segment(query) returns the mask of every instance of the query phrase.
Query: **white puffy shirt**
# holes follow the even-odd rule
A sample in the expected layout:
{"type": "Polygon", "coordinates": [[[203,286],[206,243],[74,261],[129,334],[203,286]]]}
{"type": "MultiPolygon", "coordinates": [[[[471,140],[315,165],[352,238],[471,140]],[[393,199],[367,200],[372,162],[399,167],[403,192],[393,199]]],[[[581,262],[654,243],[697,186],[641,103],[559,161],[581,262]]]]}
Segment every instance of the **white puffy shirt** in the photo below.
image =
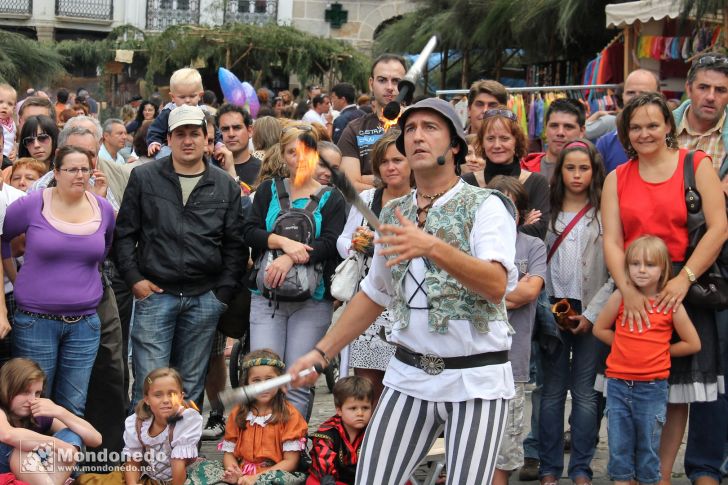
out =
{"type": "MultiPolygon", "coordinates": [[[[183,418],[175,423],[171,445],[169,438],[169,426],[156,436],[149,436],[149,430],[153,417],[142,421],[140,434],[146,450],[144,475],[156,480],[167,481],[172,479],[171,459],[183,459],[194,458],[198,456],[197,444],[200,439],[202,430],[202,416],[195,410],[188,408],[183,411],[183,418]],[[151,458],[148,462],[146,458],[151,458]]],[[[145,452],[143,447],[137,436],[136,427],[137,414],[134,414],[125,419],[124,444],[123,453],[126,459],[135,458],[145,452]]]]}
{"type": "MultiPolygon", "coordinates": [[[[473,399],[485,399],[512,398],[514,394],[514,382],[510,363],[457,370],[446,370],[435,376],[392,358],[385,374],[384,385],[419,399],[436,402],[460,402],[473,399]]],[[[480,334],[468,320],[449,320],[447,333],[441,334],[428,331],[428,310],[411,310],[409,325],[402,329],[394,329],[390,338],[392,343],[401,345],[415,352],[443,357],[458,357],[510,349],[511,339],[507,323],[502,321],[489,322],[490,332],[480,334]]],[[[518,272],[514,264],[515,254],[516,228],[514,220],[498,197],[492,196],[486,199],[477,210],[475,222],[469,240],[473,256],[486,261],[499,262],[506,269],[508,277],[506,293],[512,291],[517,285],[518,272]]],[[[394,287],[391,271],[385,266],[386,260],[377,250],[368,274],[360,288],[371,300],[384,307],[388,306],[394,294],[394,287]]],[[[411,261],[410,270],[419,282],[425,278],[425,264],[421,257],[411,261]]],[[[435,201],[434,206],[442,205],[449,200],[465,185],[461,180],[447,193],[435,201]]],[[[426,296],[418,291],[410,306],[418,308],[427,308],[426,296]]],[[[405,280],[405,295],[410,296],[415,292],[416,285],[409,276],[405,280]]]]}

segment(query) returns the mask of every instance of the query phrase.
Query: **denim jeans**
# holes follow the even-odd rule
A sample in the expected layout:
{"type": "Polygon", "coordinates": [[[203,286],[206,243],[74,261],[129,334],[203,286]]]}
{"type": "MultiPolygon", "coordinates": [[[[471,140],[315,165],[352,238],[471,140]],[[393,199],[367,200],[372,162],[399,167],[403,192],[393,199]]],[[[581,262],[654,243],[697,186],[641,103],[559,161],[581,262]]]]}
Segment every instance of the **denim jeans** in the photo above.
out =
{"type": "MultiPolygon", "coordinates": [[[[571,452],[568,470],[568,477],[574,480],[578,477],[592,478],[592,470],[590,466],[596,447],[597,419],[597,394],[594,388],[597,354],[597,341],[591,332],[579,335],[560,331],[564,344],[554,354],[542,353],[541,358],[543,373],[543,386],[540,409],[539,438],[540,478],[549,475],[559,478],[562,474],[564,465],[563,437],[565,402],[569,389],[572,397],[571,426],[571,452]]],[[[573,308],[580,313],[580,301],[570,300],[573,308]]]]}
{"type": "Polygon", "coordinates": [[[661,431],[665,421],[668,395],[668,384],[666,379],[650,381],[631,381],[610,378],[607,382],[607,416],[609,453],[608,474],[613,481],[626,481],[635,480],[642,484],[658,483],[661,477],[659,451],[661,431]]]}
{"type": "MultiPolygon", "coordinates": [[[[52,435],[52,437],[73,445],[81,451],[83,448],[83,442],[79,435],[68,428],[63,428],[52,435]]],[[[7,473],[11,472],[10,465],[10,459],[12,454],[15,449],[11,446],[4,443],[0,443],[0,473],[7,473]]],[[[33,452],[28,452],[29,454],[33,452]]]]}
{"type": "MultiPolygon", "coordinates": [[[[300,357],[312,350],[314,346],[325,334],[330,324],[332,315],[332,303],[326,300],[318,301],[310,299],[303,302],[278,302],[278,309],[263,296],[252,294],[251,299],[250,328],[250,350],[270,348],[282,357],[287,367],[300,357]]],[[[296,409],[308,420],[311,411],[310,407],[313,401],[309,388],[291,388],[287,394],[287,398],[296,409]]]]}
{"type": "Polygon", "coordinates": [[[92,369],[99,346],[100,336],[100,320],[96,314],[85,316],[75,323],[69,323],[30,316],[20,311],[15,311],[12,341],[13,357],[25,357],[36,361],[46,374],[45,393],[56,403],[78,416],[84,416],[87,393],[92,369]]]}
{"type": "Polygon", "coordinates": [[[539,424],[541,395],[543,384],[543,370],[541,364],[541,356],[543,353],[538,342],[533,340],[531,348],[531,362],[535,367],[535,387],[531,393],[531,423],[530,430],[523,443],[524,453],[525,458],[539,459],[539,424]]]}
{"type": "Polygon", "coordinates": [[[211,291],[195,296],[182,296],[165,293],[152,293],[144,299],[135,301],[133,321],[131,332],[132,364],[134,375],[133,395],[131,404],[132,408],[143,396],[143,379],[152,371],[161,367],[175,367],[182,377],[186,398],[199,402],[204,391],[204,384],[213,338],[220,315],[226,310],[227,306],[216,298],[211,291]]]}

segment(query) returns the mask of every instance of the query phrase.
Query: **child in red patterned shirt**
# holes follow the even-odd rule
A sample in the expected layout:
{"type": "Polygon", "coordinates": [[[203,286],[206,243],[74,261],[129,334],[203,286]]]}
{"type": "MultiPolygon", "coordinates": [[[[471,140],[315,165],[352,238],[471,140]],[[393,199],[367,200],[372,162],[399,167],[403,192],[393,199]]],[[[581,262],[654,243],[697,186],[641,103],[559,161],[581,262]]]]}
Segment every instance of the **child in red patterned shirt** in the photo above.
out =
{"type": "Polygon", "coordinates": [[[351,376],[339,380],[334,386],[333,393],[337,414],[322,423],[317,432],[312,434],[313,447],[311,451],[312,463],[306,485],[353,485],[355,480],[357,461],[364,435],[364,431],[371,419],[373,394],[371,382],[366,378],[351,376]]]}

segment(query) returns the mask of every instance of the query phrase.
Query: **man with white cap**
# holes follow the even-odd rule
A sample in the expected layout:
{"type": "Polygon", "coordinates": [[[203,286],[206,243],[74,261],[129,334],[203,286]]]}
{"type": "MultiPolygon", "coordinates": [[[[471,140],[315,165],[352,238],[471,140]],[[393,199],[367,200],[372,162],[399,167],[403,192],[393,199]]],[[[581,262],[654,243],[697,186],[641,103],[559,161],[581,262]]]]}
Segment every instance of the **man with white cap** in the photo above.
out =
{"type": "MultiPolygon", "coordinates": [[[[398,122],[402,132],[395,145],[407,157],[418,187],[409,195],[395,200],[382,210],[378,247],[368,275],[333,329],[308,353],[291,367],[292,374],[317,364],[324,365],[348,343],[365,330],[387,306],[396,317],[390,340],[398,348],[384,376],[385,389],[366,433],[357,470],[356,484],[404,483],[444,429],[447,460],[447,484],[482,484],[491,482],[505,425],[508,400],[514,396],[513,374],[508,359],[512,330],[507,321],[503,295],[517,284],[517,271],[514,265],[516,230],[513,205],[501,193],[468,185],[457,174],[467,152],[462,126],[453,108],[446,101],[430,98],[417,103],[403,113],[398,122]]],[[[294,380],[295,385],[311,384],[312,378],[294,380]]]]}
{"type": "Polygon", "coordinates": [[[207,131],[204,112],[198,107],[183,105],[172,110],[169,119],[167,141],[172,155],[137,167],[131,174],[118,215],[114,246],[117,266],[135,296],[134,322],[131,336],[133,372],[136,377],[133,390],[132,405],[142,398],[142,385],[145,376],[153,369],[169,366],[177,368],[182,376],[186,396],[194,400],[201,398],[214,333],[220,316],[225,311],[239,281],[248,257],[242,236],[242,211],[239,187],[225,172],[203,160],[207,131]]]}

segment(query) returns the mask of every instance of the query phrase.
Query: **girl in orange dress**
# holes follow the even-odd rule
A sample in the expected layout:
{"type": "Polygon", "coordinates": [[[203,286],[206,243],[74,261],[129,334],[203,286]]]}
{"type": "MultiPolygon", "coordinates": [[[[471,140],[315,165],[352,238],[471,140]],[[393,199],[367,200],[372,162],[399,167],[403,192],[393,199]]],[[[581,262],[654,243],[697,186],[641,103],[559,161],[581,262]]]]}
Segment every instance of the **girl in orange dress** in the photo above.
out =
{"type": "MultiPolygon", "coordinates": [[[[282,389],[274,389],[258,396],[254,402],[239,405],[234,408],[227,421],[226,430],[220,449],[224,452],[222,468],[218,462],[207,462],[204,466],[204,477],[197,474],[201,480],[209,484],[220,481],[234,485],[280,485],[303,484],[307,478],[304,473],[297,472],[301,454],[305,450],[308,428],[303,416],[286,400],[282,389]]],[[[252,351],[244,357],[244,385],[260,383],[284,374],[285,365],[279,356],[269,349],[252,351]]],[[[193,483],[199,480],[192,478],[193,483]]]]}

